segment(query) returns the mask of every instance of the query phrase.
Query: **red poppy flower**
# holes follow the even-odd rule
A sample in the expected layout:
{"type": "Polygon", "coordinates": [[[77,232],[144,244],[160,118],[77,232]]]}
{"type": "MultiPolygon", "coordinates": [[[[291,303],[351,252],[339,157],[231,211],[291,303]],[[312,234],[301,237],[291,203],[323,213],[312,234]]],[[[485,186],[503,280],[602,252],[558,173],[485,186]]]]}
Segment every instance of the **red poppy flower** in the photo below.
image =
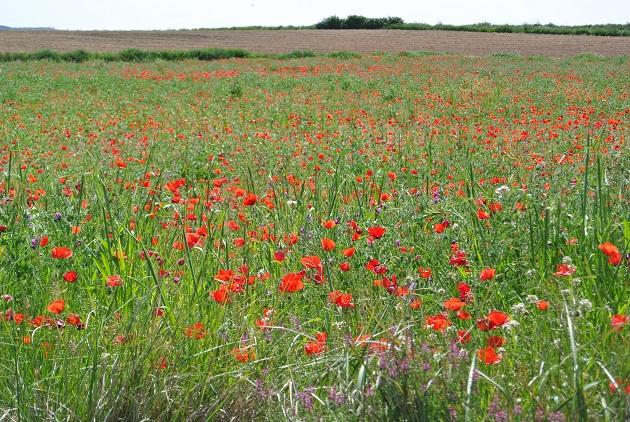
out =
{"type": "Polygon", "coordinates": [[[120,286],[122,282],[122,279],[120,275],[110,275],[109,277],[108,275],[106,282],[106,286],[112,288],[120,286]]]}
{"type": "Polygon", "coordinates": [[[75,283],[78,277],[78,276],[76,271],[68,271],[64,273],[63,276],[64,281],[71,283],[75,283]]]}
{"type": "Polygon", "coordinates": [[[459,298],[451,298],[446,301],[443,304],[445,308],[451,311],[455,311],[455,312],[460,310],[466,305],[464,301],[463,303],[459,298]]]}
{"type": "Polygon", "coordinates": [[[434,232],[438,234],[443,233],[448,226],[442,223],[438,223],[434,225],[434,232]]]}
{"type": "Polygon", "coordinates": [[[576,272],[576,268],[570,264],[562,263],[557,266],[556,272],[554,272],[554,275],[559,276],[569,276],[576,272]]]}
{"type": "Polygon", "coordinates": [[[465,310],[461,310],[456,313],[457,318],[461,320],[468,320],[472,318],[471,314],[465,311],[465,310]]]}
{"type": "Polygon", "coordinates": [[[304,285],[302,281],[304,276],[304,271],[297,273],[289,273],[283,277],[279,286],[279,291],[287,293],[291,293],[299,291],[303,289],[304,285]]]}
{"type": "Polygon", "coordinates": [[[13,320],[16,325],[18,325],[23,321],[25,317],[24,314],[20,313],[17,313],[13,315],[13,320]]]}
{"type": "Polygon", "coordinates": [[[351,294],[347,293],[343,293],[339,290],[335,290],[329,293],[329,298],[330,302],[342,308],[352,308],[356,305],[352,302],[353,299],[351,294]]]}
{"type": "Polygon", "coordinates": [[[377,226],[373,227],[367,228],[369,236],[375,239],[379,239],[385,234],[386,230],[385,228],[377,226]]]}
{"type": "Polygon", "coordinates": [[[457,286],[460,295],[460,299],[463,301],[470,302],[472,298],[471,291],[471,287],[467,284],[463,282],[459,282],[457,286]]]}
{"type": "Polygon", "coordinates": [[[497,202],[491,202],[488,207],[491,212],[494,213],[500,212],[502,209],[503,208],[501,203],[497,202]]]}
{"type": "Polygon", "coordinates": [[[611,325],[614,331],[619,331],[630,321],[630,317],[626,315],[618,314],[616,314],[611,317],[611,325]]]}
{"type": "Polygon", "coordinates": [[[72,258],[73,254],[72,250],[66,247],[55,247],[51,250],[51,254],[52,258],[57,259],[67,259],[72,258]]]}
{"type": "Polygon", "coordinates": [[[336,226],[336,222],[333,220],[328,220],[323,223],[324,228],[329,229],[331,229],[335,227],[336,226]]]}
{"type": "Polygon", "coordinates": [[[304,256],[301,260],[302,265],[307,268],[316,269],[320,269],[322,268],[321,259],[317,256],[304,256]]]}
{"type": "Polygon", "coordinates": [[[451,325],[451,323],[445,314],[438,314],[436,315],[431,315],[426,317],[426,322],[427,326],[437,331],[444,331],[447,327],[451,325]]]}
{"type": "MultiPolygon", "coordinates": [[[[609,389],[610,393],[616,393],[618,389],[618,387],[623,387],[623,380],[620,378],[615,378],[614,382],[610,382],[609,385],[609,389]]],[[[630,395],[630,383],[627,382],[624,389],[623,390],[626,394],[630,395]]]]}
{"type": "Polygon", "coordinates": [[[211,292],[212,297],[214,301],[220,304],[224,304],[228,302],[229,300],[229,291],[226,285],[221,285],[218,289],[211,292]]]}
{"type": "Polygon", "coordinates": [[[232,354],[236,360],[242,363],[246,363],[255,360],[256,355],[254,350],[253,350],[246,348],[236,348],[232,350],[232,354]]]}
{"type": "Polygon", "coordinates": [[[323,238],[321,241],[322,248],[326,251],[332,251],[335,247],[336,246],[334,241],[331,239],[327,238],[323,238]]]}
{"type": "Polygon", "coordinates": [[[477,355],[478,359],[487,365],[498,364],[502,359],[502,355],[497,353],[493,347],[489,346],[478,350],[477,355]]]}
{"type": "Polygon", "coordinates": [[[343,263],[340,263],[339,267],[341,271],[346,272],[350,270],[350,263],[346,262],[341,262],[343,263]]]}
{"type": "Polygon", "coordinates": [[[547,311],[547,310],[549,306],[549,302],[548,302],[544,300],[538,300],[536,303],[536,307],[541,311],[547,311]]]}
{"type": "Polygon", "coordinates": [[[325,343],[315,342],[309,342],[304,346],[304,350],[307,355],[314,355],[323,353],[325,349],[326,345],[325,343]]]}
{"type": "Polygon", "coordinates": [[[69,314],[66,319],[66,323],[67,323],[70,325],[77,326],[81,324],[81,320],[79,316],[75,314],[69,314]]]}
{"type": "Polygon", "coordinates": [[[49,243],[49,239],[47,235],[43,235],[45,236],[42,236],[39,242],[39,246],[41,247],[45,247],[49,243]]]}
{"type": "Polygon", "coordinates": [[[502,326],[509,321],[509,316],[503,312],[499,311],[492,311],[488,314],[487,319],[490,324],[491,329],[493,328],[497,328],[502,326]]]}
{"type": "Polygon", "coordinates": [[[355,253],[356,249],[352,247],[344,249],[342,253],[343,253],[344,257],[348,258],[352,257],[355,253]]]}
{"type": "Polygon", "coordinates": [[[188,248],[191,249],[201,244],[202,238],[199,234],[194,232],[189,232],[191,233],[186,233],[185,237],[188,248]]]}
{"type": "Polygon", "coordinates": [[[503,346],[506,342],[505,338],[501,336],[489,336],[486,345],[494,348],[503,346]]]}
{"type": "Polygon", "coordinates": [[[481,271],[480,276],[480,280],[485,281],[491,280],[495,277],[496,270],[492,268],[486,268],[481,271]]]}
{"type": "Polygon", "coordinates": [[[456,250],[453,255],[450,259],[449,261],[450,265],[457,266],[467,266],[468,264],[467,258],[465,252],[460,250],[456,250]]]}
{"type": "Polygon", "coordinates": [[[316,340],[306,343],[304,350],[307,355],[311,355],[320,354],[324,352],[326,348],[327,336],[327,332],[321,332],[316,334],[316,340]]]}
{"type": "Polygon", "coordinates": [[[426,268],[420,267],[418,270],[418,272],[421,278],[429,279],[432,275],[432,271],[430,268],[426,268]]]}
{"type": "Polygon", "coordinates": [[[55,314],[59,314],[62,313],[65,307],[65,302],[61,298],[50,303],[47,307],[48,311],[55,314]]]}
{"type": "Polygon", "coordinates": [[[606,242],[599,245],[599,249],[608,257],[608,262],[612,265],[616,266],[620,264],[622,260],[622,256],[617,247],[613,244],[609,242],[606,242]]]}
{"type": "Polygon", "coordinates": [[[484,210],[482,209],[478,209],[477,212],[477,216],[479,220],[484,220],[490,218],[490,214],[484,210]]]}
{"type": "Polygon", "coordinates": [[[414,310],[419,309],[422,305],[422,300],[418,298],[415,298],[410,301],[409,306],[414,310]]]}
{"type": "Polygon", "coordinates": [[[386,266],[382,264],[376,259],[371,259],[365,266],[366,269],[373,272],[378,275],[386,273],[388,270],[386,266]]]}
{"type": "Polygon", "coordinates": [[[284,252],[280,250],[275,252],[274,253],[274,260],[277,262],[283,262],[286,256],[285,252],[284,252]]]}
{"type": "Polygon", "coordinates": [[[257,201],[257,197],[255,194],[251,193],[248,193],[243,200],[243,205],[247,206],[251,206],[255,205],[257,201]]]}
{"type": "Polygon", "coordinates": [[[390,278],[386,277],[384,277],[381,282],[382,285],[388,293],[393,294],[396,292],[398,287],[397,282],[397,278],[395,274],[390,278]]]}

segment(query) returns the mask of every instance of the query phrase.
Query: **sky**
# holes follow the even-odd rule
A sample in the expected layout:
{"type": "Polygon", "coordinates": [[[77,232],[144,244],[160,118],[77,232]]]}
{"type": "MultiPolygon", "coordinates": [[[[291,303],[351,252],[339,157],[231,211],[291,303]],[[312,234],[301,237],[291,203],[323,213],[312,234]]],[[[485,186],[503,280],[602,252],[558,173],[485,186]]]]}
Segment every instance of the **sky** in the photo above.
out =
{"type": "Polygon", "coordinates": [[[499,24],[548,23],[567,25],[606,23],[630,23],[630,0],[431,0],[196,0],[0,0],[0,25],[15,27],[53,27],[57,29],[116,30],[207,28],[260,25],[266,26],[287,25],[311,25],[328,16],[335,15],[342,17],[352,14],[374,17],[397,16],[408,22],[459,24],[486,22],[499,24]]]}

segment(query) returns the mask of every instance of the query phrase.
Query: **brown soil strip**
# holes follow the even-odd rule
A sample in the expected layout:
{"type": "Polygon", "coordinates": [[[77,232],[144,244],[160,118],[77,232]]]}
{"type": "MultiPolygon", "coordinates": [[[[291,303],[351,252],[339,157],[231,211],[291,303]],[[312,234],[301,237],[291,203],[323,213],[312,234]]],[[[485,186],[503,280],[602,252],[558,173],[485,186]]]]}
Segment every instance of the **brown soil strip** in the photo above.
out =
{"type": "Polygon", "coordinates": [[[169,49],[178,50],[198,48],[241,48],[252,52],[279,53],[297,50],[310,50],[315,52],[352,51],[364,53],[380,51],[395,52],[416,50],[461,53],[472,55],[485,55],[493,53],[512,53],[524,55],[541,55],[561,57],[585,53],[591,53],[610,56],[630,54],[630,37],[485,33],[442,31],[378,30],[197,30],[163,31],[24,31],[9,30],[0,32],[0,51],[7,52],[34,51],[44,49],[67,51],[82,49],[90,51],[117,51],[128,48],[163,50],[169,49]]]}

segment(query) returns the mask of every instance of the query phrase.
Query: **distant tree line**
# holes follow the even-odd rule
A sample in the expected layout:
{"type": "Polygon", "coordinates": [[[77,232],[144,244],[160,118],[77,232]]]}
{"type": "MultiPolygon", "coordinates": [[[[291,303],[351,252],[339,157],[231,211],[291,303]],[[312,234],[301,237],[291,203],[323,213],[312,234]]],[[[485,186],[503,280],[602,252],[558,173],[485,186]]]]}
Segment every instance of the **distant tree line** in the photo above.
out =
{"type": "Polygon", "coordinates": [[[515,33],[550,34],[571,35],[626,36],[630,36],[630,23],[622,24],[603,24],[568,26],[556,25],[551,23],[547,24],[523,24],[519,25],[493,24],[487,22],[465,25],[434,24],[436,25],[421,23],[406,23],[400,17],[369,18],[358,15],[351,15],[345,18],[334,16],[328,17],[312,26],[316,29],[392,29],[415,30],[436,30],[482,32],[515,33]]]}
{"type": "Polygon", "coordinates": [[[394,25],[400,25],[404,24],[403,19],[398,17],[374,18],[369,18],[358,15],[351,15],[346,18],[340,18],[337,16],[331,16],[314,25],[316,29],[383,29],[388,28],[394,25]]]}

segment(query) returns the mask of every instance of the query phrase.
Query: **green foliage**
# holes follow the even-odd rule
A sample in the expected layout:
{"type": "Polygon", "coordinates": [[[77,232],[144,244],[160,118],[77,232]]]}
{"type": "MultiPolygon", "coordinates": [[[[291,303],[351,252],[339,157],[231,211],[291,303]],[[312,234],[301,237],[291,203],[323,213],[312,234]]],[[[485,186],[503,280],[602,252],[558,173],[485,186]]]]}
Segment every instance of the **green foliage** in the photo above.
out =
{"type": "MultiPolygon", "coordinates": [[[[23,61],[28,61],[39,60],[73,62],[78,63],[93,60],[101,60],[107,62],[121,61],[126,62],[146,62],[158,60],[171,61],[177,61],[195,59],[202,61],[208,61],[232,58],[242,58],[251,57],[253,54],[241,49],[222,49],[218,48],[206,49],[182,50],[165,50],[161,51],[143,50],[133,48],[124,50],[117,52],[88,52],[84,50],[79,50],[68,52],[57,52],[49,50],[43,50],[30,53],[21,52],[15,53],[0,53],[0,62],[23,61]]],[[[298,55],[294,57],[307,57],[298,55]]]]}
{"type": "Polygon", "coordinates": [[[66,61],[70,62],[81,63],[88,60],[92,58],[91,54],[84,50],[78,50],[74,51],[59,54],[59,59],[62,61],[66,61]]]}
{"type": "Polygon", "coordinates": [[[276,55],[277,58],[282,59],[293,59],[304,58],[315,57],[316,55],[313,51],[307,50],[296,50],[288,53],[280,54],[276,55]]]}
{"type": "Polygon", "coordinates": [[[187,58],[194,58],[205,61],[224,59],[231,58],[245,58],[250,56],[250,53],[244,50],[240,49],[220,49],[217,48],[213,49],[193,50],[186,54],[187,58]]]}
{"type": "Polygon", "coordinates": [[[123,50],[119,53],[119,57],[121,61],[132,62],[138,62],[145,61],[149,56],[149,52],[133,48],[123,50]]]}
{"type": "Polygon", "coordinates": [[[337,16],[330,16],[315,24],[315,29],[343,29],[345,21],[337,16]]]}
{"type": "Polygon", "coordinates": [[[352,59],[360,58],[361,54],[356,52],[348,51],[337,51],[339,52],[335,52],[327,53],[326,56],[331,58],[347,60],[352,59]]]}
{"type": "Polygon", "coordinates": [[[398,17],[374,18],[369,18],[358,15],[351,15],[344,19],[334,16],[327,17],[313,26],[317,29],[382,29],[404,24],[404,20],[398,17]]]}
{"type": "Polygon", "coordinates": [[[414,50],[410,51],[404,51],[399,53],[399,56],[404,57],[420,57],[431,56],[448,54],[449,53],[439,52],[429,51],[417,50],[414,50]]]}
{"type": "Polygon", "coordinates": [[[40,50],[35,52],[31,54],[32,60],[36,60],[60,61],[61,57],[59,53],[46,49],[44,50],[40,50]]]}
{"type": "Polygon", "coordinates": [[[314,29],[391,29],[414,30],[434,30],[457,31],[482,32],[547,34],[574,35],[621,36],[630,36],[630,23],[624,24],[602,24],[569,26],[549,24],[527,24],[517,25],[481,23],[462,25],[414,23],[406,23],[400,18],[395,17],[379,18],[369,18],[358,15],[351,15],[344,19],[334,15],[326,18],[314,25],[314,29]]]}
{"type": "Polygon", "coordinates": [[[487,23],[479,23],[467,25],[432,24],[418,23],[401,23],[389,25],[388,28],[392,29],[411,30],[432,30],[455,31],[482,32],[513,33],[547,34],[568,35],[584,35],[607,36],[630,36],[630,24],[604,24],[572,26],[562,26],[551,24],[533,24],[511,25],[503,24],[499,25],[487,23]]]}

